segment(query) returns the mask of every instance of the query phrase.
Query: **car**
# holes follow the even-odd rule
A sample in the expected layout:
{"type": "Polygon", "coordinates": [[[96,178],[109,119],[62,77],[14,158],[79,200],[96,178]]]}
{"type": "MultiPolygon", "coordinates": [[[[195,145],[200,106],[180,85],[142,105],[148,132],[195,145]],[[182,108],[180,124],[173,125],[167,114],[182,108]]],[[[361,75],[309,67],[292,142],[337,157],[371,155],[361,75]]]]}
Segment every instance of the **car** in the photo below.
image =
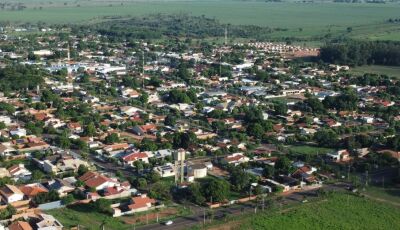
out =
{"type": "Polygon", "coordinates": [[[173,224],[173,221],[169,220],[170,221],[167,221],[163,224],[166,225],[168,226],[173,224]]]}

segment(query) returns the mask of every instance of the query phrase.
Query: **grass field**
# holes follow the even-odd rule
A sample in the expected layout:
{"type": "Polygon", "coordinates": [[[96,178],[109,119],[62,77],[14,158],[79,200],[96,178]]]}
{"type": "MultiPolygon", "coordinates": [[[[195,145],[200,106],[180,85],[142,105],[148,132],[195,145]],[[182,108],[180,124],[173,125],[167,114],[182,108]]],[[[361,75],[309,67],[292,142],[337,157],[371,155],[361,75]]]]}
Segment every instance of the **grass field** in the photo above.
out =
{"type": "Polygon", "coordinates": [[[191,1],[170,0],[145,2],[141,1],[115,1],[108,3],[100,1],[86,1],[56,0],[51,4],[40,1],[33,1],[21,0],[26,3],[28,8],[21,11],[0,10],[0,21],[23,22],[36,22],[41,21],[49,23],[82,23],[95,22],[104,16],[139,16],[151,13],[189,13],[193,15],[204,15],[208,17],[219,19],[223,23],[256,25],[287,29],[287,30],[274,33],[273,37],[293,36],[306,38],[324,35],[330,33],[335,34],[346,33],[347,27],[353,27],[353,31],[350,36],[363,38],[400,40],[400,25],[382,24],[386,19],[399,17],[400,4],[396,3],[384,4],[348,4],[326,3],[297,3],[293,2],[273,3],[268,3],[261,1],[243,1],[221,0],[191,1]]]}
{"type": "MultiPolygon", "coordinates": [[[[254,230],[263,229],[276,229],[274,230],[299,229],[321,230],[330,229],[363,229],[399,229],[400,217],[400,209],[396,208],[392,206],[370,200],[366,198],[358,197],[341,193],[333,194],[327,196],[326,200],[317,201],[303,204],[297,206],[286,210],[270,212],[251,216],[241,220],[236,219],[231,229],[250,229],[254,230]]],[[[225,222],[225,226],[231,224],[225,222]]],[[[219,229],[217,226],[211,229],[219,229]]]]}
{"type": "Polygon", "coordinates": [[[400,79],[400,67],[394,66],[388,66],[370,65],[371,66],[366,65],[364,66],[356,67],[351,69],[350,72],[354,74],[361,75],[366,74],[364,73],[369,73],[382,75],[386,75],[390,77],[394,77],[400,79]]]}
{"type": "Polygon", "coordinates": [[[311,155],[324,154],[335,151],[334,150],[334,149],[319,147],[310,146],[306,145],[303,145],[299,146],[290,146],[289,148],[292,152],[307,155],[311,155]]]}
{"type": "Polygon", "coordinates": [[[387,188],[378,187],[374,186],[368,186],[362,193],[367,195],[372,196],[376,198],[385,200],[389,202],[396,203],[400,205],[400,188],[391,187],[387,188]]]}
{"type": "Polygon", "coordinates": [[[73,208],[75,209],[67,208],[63,208],[59,209],[55,209],[47,211],[46,212],[52,215],[57,219],[67,228],[76,227],[79,223],[83,229],[95,230],[99,229],[103,222],[105,225],[106,229],[115,230],[125,230],[132,229],[133,226],[124,223],[121,219],[117,218],[113,218],[107,215],[89,210],[85,210],[84,208],[73,208]]]}

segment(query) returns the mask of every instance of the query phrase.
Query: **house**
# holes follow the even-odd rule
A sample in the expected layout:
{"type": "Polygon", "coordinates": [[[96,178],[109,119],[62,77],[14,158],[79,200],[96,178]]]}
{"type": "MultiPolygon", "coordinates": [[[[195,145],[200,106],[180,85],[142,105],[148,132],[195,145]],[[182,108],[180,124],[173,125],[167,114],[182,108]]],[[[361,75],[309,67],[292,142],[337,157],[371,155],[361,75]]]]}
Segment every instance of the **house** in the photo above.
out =
{"type": "Polygon", "coordinates": [[[156,200],[150,198],[145,194],[142,195],[138,197],[133,197],[129,206],[127,207],[135,213],[136,212],[146,211],[150,209],[156,202],[156,200]]]}
{"type": "Polygon", "coordinates": [[[16,181],[21,180],[25,181],[31,179],[32,174],[29,170],[25,168],[24,164],[16,164],[18,165],[11,166],[8,170],[11,176],[16,181]]]}
{"type": "Polygon", "coordinates": [[[153,168],[154,171],[158,173],[161,177],[168,177],[175,176],[176,172],[175,166],[171,163],[168,163],[162,166],[158,166],[153,168]]]}
{"type": "Polygon", "coordinates": [[[19,201],[22,201],[24,198],[24,193],[14,185],[9,185],[7,184],[0,188],[0,194],[2,201],[8,204],[19,201]]]}
{"type": "Polygon", "coordinates": [[[108,145],[103,148],[104,151],[111,156],[113,156],[124,151],[130,147],[131,146],[127,143],[115,143],[117,144],[108,145]]]}
{"type": "Polygon", "coordinates": [[[39,183],[33,183],[35,184],[31,184],[20,186],[19,188],[24,195],[29,198],[32,198],[36,196],[41,193],[47,193],[48,191],[44,186],[39,183]]]}
{"type": "Polygon", "coordinates": [[[33,230],[33,229],[29,223],[24,221],[16,221],[12,223],[8,226],[8,229],[10,230],[33,230]]]}
{"type": "Polygon", "coordinates": [[[113,208],[113,217],[116,217],[129,214],[133,214],[134,213],[148,211],[154,208],[155,208],[156,200],[150,198],[145,194],[142,195],[137,197],[133,197],[127,205],[120,205],[115,207],[111,207],[113,208]]]}
{"type": "Polygon", "coordinates": [[[65,196],[74,191],[75,190],[75,186],[74,186],[66,179],[62,179],[56,178],[56,179],[46,182],[46,186],[49,190],[53,190],[57,191],[60,196],[61,197],[65,196]]]}
{"type": "Polygon", "coordinates": [[[10,135],[13,136],[23,137],[27,135],[27,133],[26,129],[22,128],[15,128],[10,130],[10,135]]]}
{"type": "Polygon", "coordinates": [[[121,93],[123,97],[130,98],[138,98],[140,95],[141,94],[137,91],[133,89],[129,88],[124,88],[126,89],[121,90],[121,93]]]}
{"type": "Polygon", "coordinates": [[[347,161],[350,160],[350,153],[346,150],[339,150],[333,153],[327,153],[327,157],[331,160],[337,162],[343,161],[347,161]]]}
{"type": "Polygon", "coordinates": [[[142,112],[140,113],[144,112],[144,111],[138,108],[130,106],[124,106],[120,108],[121,113],[126,115],[131,116],[135,115],[137,113],[142,112]]]}
{"type": "Polygon", "coordinates": [[[84,130],[83,129],[79,122],[71,122],[67,124],[68,129],[72,130],[75,133],[80,133],[84,130]]]}
{"type": "Polygon", "coordinates": [[[95,172],[89,172],[91,171],[87,172],[78,179],[83,182],[84,182],[87,187],[95,189],[96,191],[106,189],[104,188],[117,186],[120,184],[116,179],[112,179],[105,176],[99,173],[95,172]]]}
{"type": "Polygon", "coordinates": [[[42,213],[40,214],[38,214],[39,220],[36,224],[37,230],[61,230],[64,228],[62,224],[56,219],[51,215],[50,215],[42,213]]]}
{"type": "Polygon", "coordinates": [[[147,163],[149,162],[149,157],[147,153],[143,152],[135,152],[131,153],[122,157],[123,162],[128,165],[133,166],[133,163],[136,161],[141,161],[147,163]]]}
{"type": "Polygon", "coordinates": [[[172,156],[172,151],[168,149],[163,149],[165,150],[159,150],[154,152],[154,157],[157,158],[163,158],[167,157],[172,156]]]}
{"type": "Polygon", "coordinates": [[[70,172],[77,172],[79,168],[79,166],[83,165],[84,166],[89,167],[89,165],[87,162],[77,158],[67,157],[62,157],[54,161],[46,160],[40,163],[42,163],[42,167],[45,172],[59,174],[59,173],[70,172]]]}
{"type": "Polygon", "coordinates": [[[139,126],[137,124],[136,126],[132,128],[132,132],[137,135],[142,136],[146,134],[153,133],[157,131],[157,126],[154,124],[145,124],[147,125],[143,125],[139,126]]]}
{"type": "Polygon", "coordinates": [[[235,153],[233,154],[232,154],[223,158],[221,161],[223,162],[221,163],[229,164],[238,165],[242,163],[248,162],[250,159],[242,154],[243,153],[235,153]]]}
{"type": "Polygon", "coordinates": [[[10,156],[13,152],[17,151],[12,147],[11,147],[10,143],[4,143],[0,144],[0,155],[5,156],[10,156]]]}

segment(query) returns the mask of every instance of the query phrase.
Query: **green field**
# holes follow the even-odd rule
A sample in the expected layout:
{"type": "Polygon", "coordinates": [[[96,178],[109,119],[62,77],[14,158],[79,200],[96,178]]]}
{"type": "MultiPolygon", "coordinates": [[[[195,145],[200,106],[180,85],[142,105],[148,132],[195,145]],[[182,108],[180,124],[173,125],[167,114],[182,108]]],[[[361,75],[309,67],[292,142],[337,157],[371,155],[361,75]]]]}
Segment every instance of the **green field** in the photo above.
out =
{"type": "Polygon", "coordinates": [[[310,146],[306,145],[303,145],[299,146],[290,146],[288,149],[295,153],[297,153],[307,155],[311,155],[324,154],[329,153],[334,151],[334,149],[319,147],[310,146]]]}
{"type": "Polygon", "coordinates": [[[393,206],[380,203],[364,198],[352,195],[348,195],[341,193],[327,195],[327,198],[322,200],[303,204],[285,210],[254,215],[241,221],[234,221],[234,225],[233,229],[250,229],[254,230],[263,229],[273,229],[277,230],[296,229],[324,230],[329,229],[358,229],[362,230],[369,229],[399,229],[400,217],[400,209],[393,206]]]}
{"type": "Polygon", "coordinates": [[[79,223],[83,229],[100,229],[101,224],[106,222],[106,228],[116,230],[125,230],[132,229],[133,226],[128,225],[123,222],[118,218],[113,218],[105,214],[100,213],[91,211],[86,209],[83,206],[72,209],[70,208],[52,209],[54,210],[45,211],[52,215],[57,219],[67,228],[76,227],[79,223]]]}
{"type": "Polygon", "coordinates": [[[21,11],[0,10],[0,21],[21,22],[36,22],[40,21],[50,23],[80,23],[97,22],[104,16],[139,16],[154,13],[189,13],[193,15],[204,15],[211,18],[216,18],[224,23],[267,26],[269,27],[287,29],[273,34],[273,37],[293,36],[303,38],[309,38],[313,36],[324,36],[328,34],[347,34],[347,27],[352,27],[353,31],[347,35],[362,38],[400,40],[400,25],[383,24],[386,19],[399,17],[400,7],[399,3],[377,4],[349,4],[327,3],[297,3],[293,2],[271,3],[260,1],[242,1],[222,0],[188,1],[170,0],[145,2],[139,1],[115,1],[111,2],[91,1],[56,1],[51,4],[47,2],[21,0],[26,3],[27,8],[21,11]]]}
{"type": "Polygon", "coordinates": [[[357,75],[362,75],[366,73],[369,73],[381,75],[386,75],[390,77],[394,77],[400,79],[400,67],[394,66],[388,66],[370,65],[371,66],[366,65],[365,66],[361,66],[357,67],[351,69],[350,72],[357,75]]]}
{"type": "Polygon", "coordinates": [[[370,186],[363,190],[362,189],[362,193],[372,197],[386,201],[389,203],[396,204],[400,207],[400,188],[392,187],[385,188],[373,186],[370,186]]]}

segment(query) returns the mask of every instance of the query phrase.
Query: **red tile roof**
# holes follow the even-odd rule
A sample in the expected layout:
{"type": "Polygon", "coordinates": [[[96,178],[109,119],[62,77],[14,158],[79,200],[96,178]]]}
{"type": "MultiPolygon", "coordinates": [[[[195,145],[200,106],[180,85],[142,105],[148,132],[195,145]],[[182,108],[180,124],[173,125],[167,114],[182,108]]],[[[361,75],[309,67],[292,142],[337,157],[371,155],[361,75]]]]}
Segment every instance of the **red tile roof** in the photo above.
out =
{"type": "Polygon", "coordinates": [[[142,152],[137,152],[139,153],[132,153],[127,155],[123,157],[122,156],[123,161],[128,162],[136,161],[136,160],[148,158],[148,155],[146,153],[142,152]]]}
{"type": "Polygon", "coordinates": [[[8,227],[9,230],[33,230],[33,229],[28,222],[22,221],[17,221],[15,222],[14,222],[10,225],[8,227]]]}
{"type": "Polygon", "coordinates": [[[156,203],[156,200],[152,199],[148,197],[136,197],[132,198],[132,204],[128,205],[128,208],[131,210],[142,208],[143,208],[150,205],[148,204],[152,204],[156,203]]]}

